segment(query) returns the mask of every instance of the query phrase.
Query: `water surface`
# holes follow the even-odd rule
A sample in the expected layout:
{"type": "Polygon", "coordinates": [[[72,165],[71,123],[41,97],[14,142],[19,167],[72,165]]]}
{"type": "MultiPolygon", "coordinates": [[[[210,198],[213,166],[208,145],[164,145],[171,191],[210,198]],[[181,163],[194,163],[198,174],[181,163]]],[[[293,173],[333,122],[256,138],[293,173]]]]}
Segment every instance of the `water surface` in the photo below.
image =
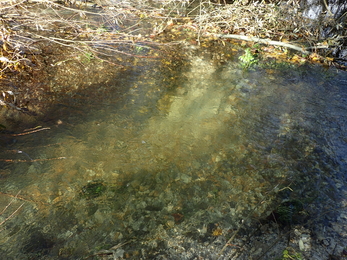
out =
{"type": "MultiPolygon", "coordinates": [[[[231,58],[222,64],[213,57],[199,51],[181,60],[143,62],[128,68],[115,77],[113,87],[97,86],[88,92],[78,93],[66,103],[59,103],[53,120],[44,125],[52,129],[29,135],[6,138],[1,158],[16,160],[18,162],[1,162],[1,192],[15,196],[20,191],[19,198],[0,217],[5,218],[24,202],[23,206],[15,218],[7,222],[0,234],[1,254],[10,259],[81,259],[124,242],[129,243],[115,250],[117,257],[134,258],[157,255],[169,248],[177,248],[185,238],[203,243],[209,237],[229,236],[225,233],[219,235],[217,226],[222,230],[236,230],[241,223],[268,216],[273,209],[273,204],[285,196],[290,197],[289,187],[299,194],[325,198],[325,188],[334,204],[339,205],[346,178],[346,73],[309,66],[244,70],[231,58]]],[[[0,195],[1,208],[5,208],[13,197],[0,195]]]]}

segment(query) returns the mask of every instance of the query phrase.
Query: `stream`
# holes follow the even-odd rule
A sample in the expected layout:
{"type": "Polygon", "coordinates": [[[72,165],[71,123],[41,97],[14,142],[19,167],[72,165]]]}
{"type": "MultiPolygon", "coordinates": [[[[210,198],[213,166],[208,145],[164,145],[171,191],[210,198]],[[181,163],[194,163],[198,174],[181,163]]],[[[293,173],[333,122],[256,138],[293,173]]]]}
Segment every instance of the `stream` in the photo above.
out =
{"type": "MultiPolygon", "coordinates": [[[[312,224],[326,225],[345,220],[337,209],[346,204],[347,106],[347,73],[315,66],[269,65],[247,70],[241,68],[236,55],[226,56],[224,62],[217,62],[212,51],[187,48],[189,54],[169,61],[164,59],[143,60],[115,73],[106,85],[100,84],[58,100],[45,120],[34,123],[49,129],[26,135],[1,137],[0,208],[0,223],[21,205],[17,214],[2,225],[0,235],[2,259],[199,259],[215,259],[226,242],[241,225],[246,229],[254,220],[267,218],[281,201],[299,200],[312,224]]],[[[289,222],[308,221],[295,215],[289,222]]],[[[344,246],[342,241],[338,249],[344,246]]]]}

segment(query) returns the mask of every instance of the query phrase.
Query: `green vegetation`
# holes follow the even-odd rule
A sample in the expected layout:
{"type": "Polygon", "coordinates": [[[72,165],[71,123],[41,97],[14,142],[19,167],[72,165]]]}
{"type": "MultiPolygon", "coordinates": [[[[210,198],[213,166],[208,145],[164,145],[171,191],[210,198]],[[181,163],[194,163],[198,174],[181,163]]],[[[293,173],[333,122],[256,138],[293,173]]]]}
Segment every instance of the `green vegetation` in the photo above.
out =
{"type": "Polygon", "coordinates": [[[278,259],[279,260],[304,260],[304,259],[301,253],[296,252],[293,248],[287,247],[289,248],[286,248],[283,252],[282,258],[278,259]]]}
{"type": "Polygon", "coordinates": [[[81,192],[82,197],[86,198],[87,199],[91,199],[99,197],[106,189],[106,187],[102,182],[98,181],[93,181],[82,187],[81,192]]]}
{"type": "Polygon", "coordinates": [[[301,213],[302,213],[304,209],[303,204],[300,200],[293,199],[293,200],[286,201],[280,204],[274,212],[276,217],[276,221],[277,221],[282,224],[290,224],[298,222],[300,222],[300,218],[302,217],[301,213]]]}
{"type": "Polygon", "coordinates": [[[143,51],[144,47],[142,46],[136,45],[135,48],[135,53],[138,54],[139,54],[143,51]]]}
{"type": "Polygon", "coordinates": [[[94,58],[95,60],[95,57],[93,53],[91,52],[86,52],[82,54],[81,53],[80,59],[82,63],[90,63],[94,58]]]}
{"type": "Polygon", "coordinates": [[[249,69],[250,68],[258,63],[258,60],[256,56],[252,53],[250,48],[246,48],[248,49],[245,49],[245,53],[241,56],[239,58],[241,67],[245,69],[249,69]]]}

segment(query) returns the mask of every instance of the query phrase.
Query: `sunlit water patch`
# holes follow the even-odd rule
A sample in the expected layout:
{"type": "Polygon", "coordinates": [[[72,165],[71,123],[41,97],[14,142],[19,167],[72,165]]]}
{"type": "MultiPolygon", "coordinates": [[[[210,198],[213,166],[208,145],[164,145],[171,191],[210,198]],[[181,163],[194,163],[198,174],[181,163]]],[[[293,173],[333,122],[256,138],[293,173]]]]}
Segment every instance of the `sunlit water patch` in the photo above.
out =
{"type": "MultiPolygon", "coordinates": [[[[125,73],[121,88],[126,90],[118,102],[108,102],[109,97],[89,109],[81,106],[78,114],[72,110],[48,131],[24,137],[15,143],[8,143],[8,147],[26,152],[20,156],[43,159],[42,161],[23,163],[4,163],[1,182],[2,192],[15,196],[20,191],[20,200],[12,205],[6,213],[12,212],[24,202],[20,212],[1,233],[2,254],[14,259],[54,259],[58,257],[72,259],[89,256],[123,243],[128,244],[113,250],[117,257],[137,258],[157,254],[161,250],[179,247],[182,236],[202,243],[211,237],[228,237],[224,230],[236,230],[240,224],[257,217],[269,215],[278,191],[286,189],[305,170],[310,177],[312,166],[321,171],[329,170],[338,172],[345,178],[339,167],[344,163],[344,144],[340,133],[345,131],[345,105],[341,100],[346,97],[342,89],[326,82],[334,80],[326,75],[316,77],[313,68],[292,69],[288,74],[275,70],[243,71],[233,62],[217,65],[207,58],[192,56],[186,71],[168,74],[171,78],[165,78],[165,70],[154,69],[142,70],[125,73]],[[334,164],[329,161],[332,157],[340,157],[334,164]]],[[[12,197],[1,196],[2,209],[8,204],[12,197]]],[[[218,249],[210,254],[218,255],[218,249]]]]}

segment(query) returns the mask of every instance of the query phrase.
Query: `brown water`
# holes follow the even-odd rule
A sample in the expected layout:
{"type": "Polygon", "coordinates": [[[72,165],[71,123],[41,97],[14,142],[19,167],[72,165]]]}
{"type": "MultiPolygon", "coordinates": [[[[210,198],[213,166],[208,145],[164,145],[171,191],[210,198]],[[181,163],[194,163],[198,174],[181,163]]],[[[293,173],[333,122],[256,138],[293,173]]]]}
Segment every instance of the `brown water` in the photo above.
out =
{"type": "MultiPolygon", "coordinates": [[[[114,250],[117,258],[148,258],[156,252],[179,245],[184,236],[196,241],[219,234],[209,234],[208,225],[217,224],[224,230],[234,230],[243,222],[270,215],[273,203],[290,191],[284,187],[291,186],[298,195],[301,189],[313,193],[320,189],[322,180],[337,183],[340,190],[344,190],[346,145],[346,74],[307,66],[298,68],[243,70],[232,59],[222,64],[203,52],[196,52],[179,65],[165,61],[143,62],[123,71],[106,92],[101,84],[99,89],[106,95],[96,98],[91,92],[77,94],[67,107],[62,104],[56,108],[55,122],[43,125],[52,129],[25,136],[11,137],[5,143],[1,158],[28,162],[1,162],[1,190],[0,209],[6,209],[0,216],[2,221],[24,202],[16,217],[2,225],[0,253],[8,259],[81,259],[124,242],[129,244],[114,250]],[[308,187],[302,188],[303,173],[309,178],[308,187]],[[7,208],[8,204],[19,191],[18,198],[7,208]]],[[[335,204],[340,202],[338,189],[334,193],[335,204]]]]}

